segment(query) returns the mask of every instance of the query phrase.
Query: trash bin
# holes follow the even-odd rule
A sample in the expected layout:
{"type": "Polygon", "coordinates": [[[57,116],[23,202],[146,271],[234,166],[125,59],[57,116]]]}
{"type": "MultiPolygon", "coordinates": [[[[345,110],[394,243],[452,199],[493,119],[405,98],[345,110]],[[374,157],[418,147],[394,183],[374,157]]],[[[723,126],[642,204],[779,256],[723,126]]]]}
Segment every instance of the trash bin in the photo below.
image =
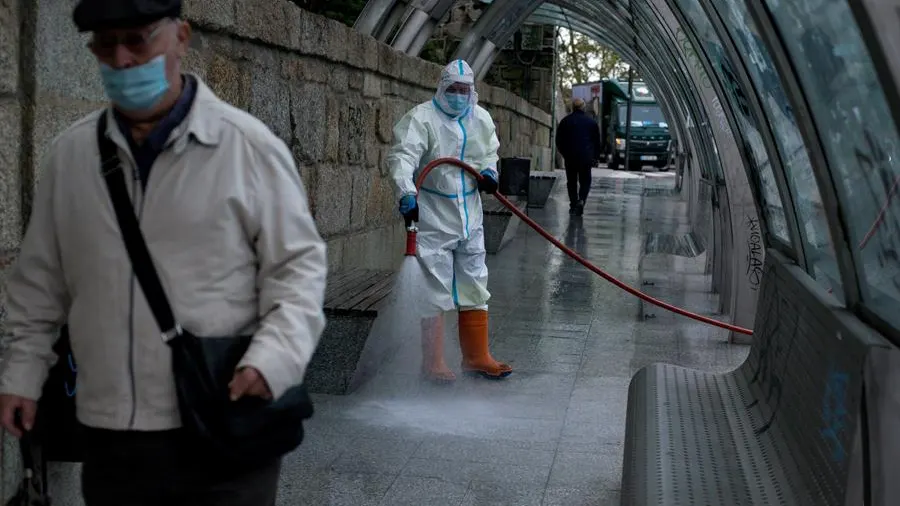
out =
{"type": "Polygon", "coordinates": [[[500,159],[500,171],[499,192],[504,195],[508,196],[527,197],[530,183],[530,174],[531,158],[525,158],[511,157],[500,159]]]}
{"type": "Polygon", "coordinates": [[[527,200],[527,206],[533,208],[543,208],[548,200],[550,196],[557,179],[557,175],[551,172],[545,172],[538,171],[530,174],[530,185],[527,200]]]}

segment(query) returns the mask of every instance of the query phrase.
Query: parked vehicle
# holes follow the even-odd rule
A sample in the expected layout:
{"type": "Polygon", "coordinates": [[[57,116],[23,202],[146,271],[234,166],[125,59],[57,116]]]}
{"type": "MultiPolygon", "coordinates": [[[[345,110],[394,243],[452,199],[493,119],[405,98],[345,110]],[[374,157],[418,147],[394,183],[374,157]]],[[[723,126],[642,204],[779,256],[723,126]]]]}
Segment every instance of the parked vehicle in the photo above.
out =
{"type": "Polygon", "coordinates": [[[588,105],[586,109],[597,121],[601,129],[602,149],[602,160],[607,161],[610,169],[617,170],[622,167],[628,170],[639,170],[646,165],[653,166],[661,170],[668,170],[674,151],[668,124],[657,101],[644,82],[636,82],[632,84],[632,103],[630,137],[631,149],[626,151],[626,127],[628,103],[627,84],[613,79],[605,79],[597,82],[577,84],[573,86],[573,97],[582,98],[588,105]],[[624,159],[628,152],[627,164],[624,159]]]}

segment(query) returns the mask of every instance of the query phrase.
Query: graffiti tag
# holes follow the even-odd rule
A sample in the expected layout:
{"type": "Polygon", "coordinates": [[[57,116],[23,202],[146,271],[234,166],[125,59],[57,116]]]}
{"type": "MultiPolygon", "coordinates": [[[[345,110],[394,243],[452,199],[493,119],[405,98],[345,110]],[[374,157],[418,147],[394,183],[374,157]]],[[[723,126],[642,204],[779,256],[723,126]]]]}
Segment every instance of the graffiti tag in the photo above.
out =
{"type": "MultiPolygon", "coordinates": [[[[780,312],[781,304],[778,304],[779,297],[776,292],[768,301],[765,314],[767,314],[760,338],[760,344],[758,356],[757,367],[749,384],[757,383],[763,388],[768,387],[767,401],[772,393],[777,393],[777,398],[780,399],[782,381],[775,368],[776,358],[781,355],[782,348],[775,338],[781,329],[781,323],[780,312]]],[[[759,399],[755,399],[747,408],[751,408],[759,404],[759,399]]]]}
{"type": "MultiPolygon", "coordinates": [[[[763,296],[761,300],[766,301],[765,313],[767,316],[759,335],[760,344],[757,359],[756,369],[749,383],[758,385],[762,391],[767,405],[771,407],[771,412],[767,420],[754,432],[758,435],[764,433],[771,427],[779,410],[784,390],[782,376],[788,366],[789,355],[797,335],[798,320],[796,314],[790,314],[791,307],[787,299],[778,292],[774,283],[769,283],[767,290],[775,292],[768,296],[763,296]],[[783,328],[782,313],[783,308],[793,319],[793,328],[783,328]],[[785,347],[784,340],[790,340],[785,347]]],[[[760,404],[760,398],[756,398],[745,408],[750,409],[760,404]]]]}
{"type": "Polygon", "coordinates": [[[727,134],[730,134],[730,128],[725,111],[718,97],[717,96],[712,99],[712,104],[713,110],[718,121],[720,130],[727,134]]]}
{"type": "Polygon", "coordinates": [[[764,260],[764,251],[760,226],[758,219],[748,215],[746,223],[748,231],[747,248],[747,270],[746,274],[752,290],[758,290],[762,279],[764,260]]]}
{"type": "Polygon", "coordinates": [[[712,87],[711,81],[700,60],[697,52],[693,45],[681,27],[678,27],[676,31],[676,38],[689,62],[699,77],[701,87],[708,89],[712,87]]]}
{"type": "Polygon", "coordinates": [[[819,433],[828,441],[832,451],[832,459],[838,463],[842,463],[846,458],[846,452],[841,437],[846,427],[848,415],[846,404],[846,396],[849,379],[849,374],[832,370],[827,377],[825,390],[822,401],[822,419],[824,426],[819,433]]]}
{"type": "MultiPolygon", "coordinates": [[[[900,235],[900,212],[893,211],[900,203],[900,198],[896,195],[900,178],[894,174],[891,165],[891,156],[885,152],[883,148],[869,130],[865,129],[866,146],[855,148],[855,156],[860,167],[873,202],[878,204],[879,209],[873,211],[874,221],[861,232],[867,235],[859,247],[864,248],[870,235],[877,247],[875,257],[879,268],[886,270],[900,266],[900,247],[895,241],[900,235]]],[[[889,280],[895,288],[900,289],[900,274],[896,274],[889,280]]]]}
{"type": "Polygon", "coordinates": [[[732,66],[729,60],[723,55],[720,61],[720,68],[724,82],[735,100],[738,111],[746,118],[751,118],[750,111],[749,101],[735,74],[732,70],[732,66]]]}

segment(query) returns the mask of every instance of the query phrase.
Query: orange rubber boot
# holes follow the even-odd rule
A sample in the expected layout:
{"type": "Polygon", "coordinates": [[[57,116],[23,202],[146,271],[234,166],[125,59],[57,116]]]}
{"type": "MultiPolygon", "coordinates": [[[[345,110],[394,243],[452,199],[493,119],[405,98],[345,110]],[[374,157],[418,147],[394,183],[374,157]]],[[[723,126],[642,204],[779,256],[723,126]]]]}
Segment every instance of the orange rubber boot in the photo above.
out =
{"type": "Polygon", "coordinates": [[[445,363],[443,352],[443,340],[444,328],[442,315],[430,318],[424,318],[421,320],[422,332],[422,375],[428,380],[440,383],[446,383],[453,382],[456,378],[454,374],[445,363]]]}
{"type": "Polygon", "coordinates": [[[504,378],[512,372],[512,368],[506,364],[498,362],[490,355],[488,344],[488,312],[485,310],[459,311],[459,332],[460,344],[463,358],[462,363],[462,369],[468,374],[473,374],[492,379],[499,379],[504,378]]]}

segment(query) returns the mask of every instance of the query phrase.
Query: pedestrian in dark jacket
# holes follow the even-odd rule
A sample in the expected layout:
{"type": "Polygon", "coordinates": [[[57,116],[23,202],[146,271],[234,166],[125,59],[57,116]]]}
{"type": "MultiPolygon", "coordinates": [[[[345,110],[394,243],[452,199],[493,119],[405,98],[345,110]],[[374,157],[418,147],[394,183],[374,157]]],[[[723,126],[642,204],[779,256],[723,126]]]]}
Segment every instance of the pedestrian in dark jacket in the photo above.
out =
{"type": "Polygon", "coordinates": [[[599,127],[596,121],[588,116],[584,111],[585,103],[582,99],[576,98],[572,102],[573,112],[564,118],[558,126],[556,137],[556,147],[565,159],[568,192],[570,200],[570,214],[581,216],[583,212],[584,203],[589,193],[591,182],[591,170],[601,151],[601,144],[599,127]]]}

